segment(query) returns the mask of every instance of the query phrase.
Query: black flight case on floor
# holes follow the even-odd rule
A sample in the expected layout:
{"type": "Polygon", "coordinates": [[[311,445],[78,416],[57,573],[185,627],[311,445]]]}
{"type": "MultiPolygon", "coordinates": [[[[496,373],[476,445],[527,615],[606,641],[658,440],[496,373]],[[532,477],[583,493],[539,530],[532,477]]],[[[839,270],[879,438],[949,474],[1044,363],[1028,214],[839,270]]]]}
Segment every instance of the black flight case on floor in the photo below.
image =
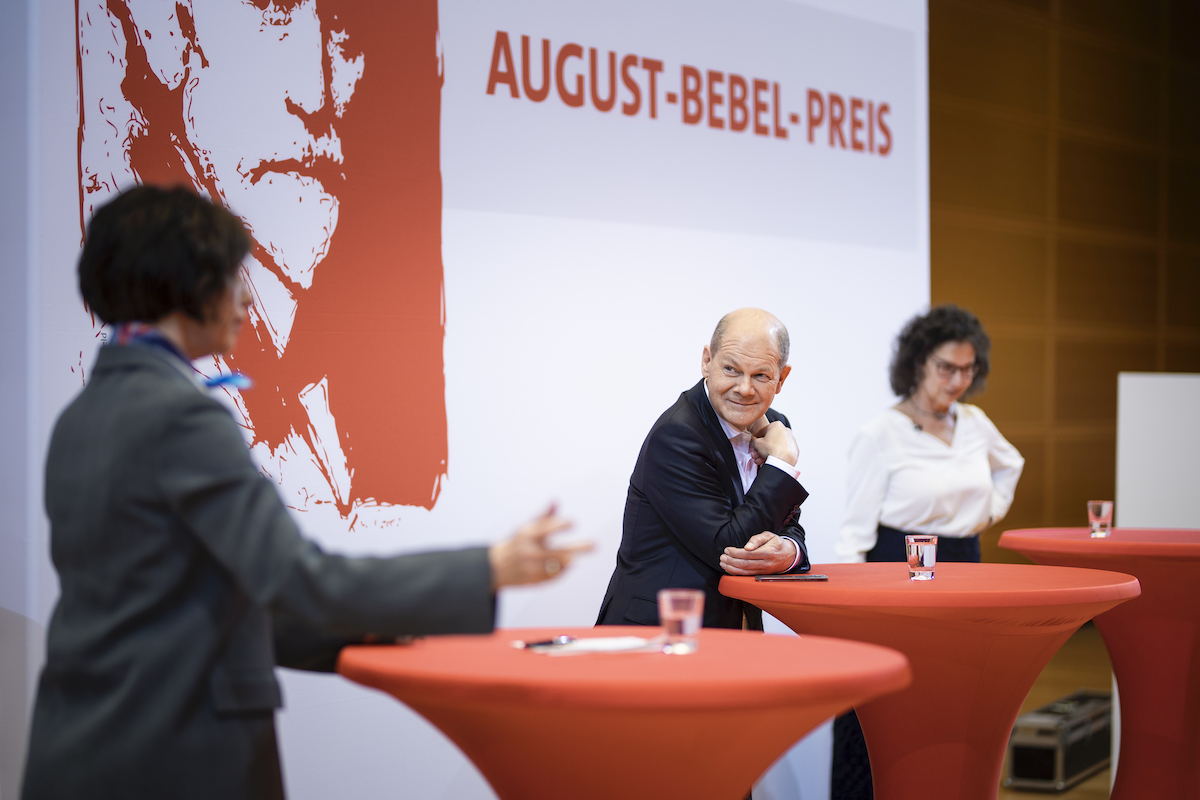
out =
{"type": "Polygon", "coordinates": [[[1069,788],[1107,767],[1110,763],[1112,702],[1108,693],[1081,690],[1018,718],[1008,745],[1009,775],[1004,781],[1005,786],[1015,789],[1056,792],[1069,788]]]}

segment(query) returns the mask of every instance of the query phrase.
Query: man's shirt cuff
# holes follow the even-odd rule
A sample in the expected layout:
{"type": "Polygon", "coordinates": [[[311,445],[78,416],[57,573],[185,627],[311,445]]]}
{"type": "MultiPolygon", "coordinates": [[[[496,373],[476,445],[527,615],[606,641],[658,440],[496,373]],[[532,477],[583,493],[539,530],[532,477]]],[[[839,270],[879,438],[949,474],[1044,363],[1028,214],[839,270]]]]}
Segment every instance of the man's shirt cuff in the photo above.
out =
{"type": "Polygon", "coordinates": [[[774,456],[768,456],[764,465],[770,465],[779,469],[799,483],[800,472],[799,468],[788,463],[774,456]]]}
{"type": "Polygon", "coordinates": [[[796,555],[792,563],[784,572],[785,574],[795,568],[801,557],[802,550],[796,539],[790,536],[781,536],[779,537],[791,541],[795,547],[796,555]]]}

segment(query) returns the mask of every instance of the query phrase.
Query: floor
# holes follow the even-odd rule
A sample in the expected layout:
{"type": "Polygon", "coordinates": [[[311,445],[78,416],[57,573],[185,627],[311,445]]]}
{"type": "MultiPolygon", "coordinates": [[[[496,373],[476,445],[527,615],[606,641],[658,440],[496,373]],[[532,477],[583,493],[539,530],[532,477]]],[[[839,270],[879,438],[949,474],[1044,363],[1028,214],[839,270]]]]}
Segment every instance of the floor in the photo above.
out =
{"type": "MultiPolygon", "coordinates": [[[[1104,642],[1095,627],[1089,623],[1082,628],[1064,645],[1047,666],[1030,691],[1021,709],[1022,714],[1052,702],[1079,689],[1111,691],[1111,664],[1104,642]]],[[[1110,795],[1110,772],[1106,769],[1063,793],[1044,793],[1012,790],[1000,787],[998,800],[1036,800],[1040,798],[1059,798],[1063,800],[1107,800],[1110,795]]],[[[1008,776],[1008,766],[1006,761],[1003,775],[1008,776]]]]}

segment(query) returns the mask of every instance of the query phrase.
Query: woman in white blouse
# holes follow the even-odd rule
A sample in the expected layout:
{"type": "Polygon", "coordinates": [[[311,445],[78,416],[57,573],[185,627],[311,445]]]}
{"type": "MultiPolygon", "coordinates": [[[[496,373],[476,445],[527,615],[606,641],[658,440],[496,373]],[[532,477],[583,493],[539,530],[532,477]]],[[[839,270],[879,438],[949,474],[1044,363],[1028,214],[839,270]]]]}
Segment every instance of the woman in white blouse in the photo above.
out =
{"type": "MultiPolygon", "coordinates": [[[[891,388],[902,400],[865,424],[853,439],[849,457],[847,513],[839,535],[837,550],[842,561],[905,561],[905,533],[937,534],[939,561],[980,561],[979,534],[1007,514],[1025,460],[978,407],[958,402],[961,397],[981,391],[989,371],[990,341],[974,314],[949,304],[912,319],[899,334],[890,371],[891,388]]],[[[831,800],[869,800],[873,794],[865,743],[855,714],[851,712],[835,719],[831,800]]]]}
{"type": "Polygon", "coordinates": [[[989,369],[989,340],[977,318],[968,311],[947,304],[911,320],[898,337],[890,373],[892,390],[902,398],[896,405],[864,424],[850,447],[847,512],[838,540],[838,556],[845,561],[905,561],[904,533],[936,534],[939,538],[938,559],[944,561],[980,561],[979,534],[1007,514],[1025,460],[978,407],[958,402],[961,397],[981,391],[989,369]]]}

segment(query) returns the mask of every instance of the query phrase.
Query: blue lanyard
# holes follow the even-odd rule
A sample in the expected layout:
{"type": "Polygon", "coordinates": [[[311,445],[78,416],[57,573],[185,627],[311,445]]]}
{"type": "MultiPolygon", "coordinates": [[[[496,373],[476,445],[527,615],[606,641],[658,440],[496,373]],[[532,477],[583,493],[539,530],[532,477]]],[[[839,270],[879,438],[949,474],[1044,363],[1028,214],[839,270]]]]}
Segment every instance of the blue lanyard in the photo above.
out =
{"type": "MultiPolygon", "coordinates": [[[[116,325],[116,335],[110,344],[121,346],[136,344],[161,348],[183,362],[189,369],[193,369],[191,362],[172,342],[155,329],[141,322],[127,322],[116,325]]],[[[206,388],[230,387],[242,390],[253,388],[253,380],[240,371],[220,374],[212,378],[208,378],[203,381],[206,388]]]]}

